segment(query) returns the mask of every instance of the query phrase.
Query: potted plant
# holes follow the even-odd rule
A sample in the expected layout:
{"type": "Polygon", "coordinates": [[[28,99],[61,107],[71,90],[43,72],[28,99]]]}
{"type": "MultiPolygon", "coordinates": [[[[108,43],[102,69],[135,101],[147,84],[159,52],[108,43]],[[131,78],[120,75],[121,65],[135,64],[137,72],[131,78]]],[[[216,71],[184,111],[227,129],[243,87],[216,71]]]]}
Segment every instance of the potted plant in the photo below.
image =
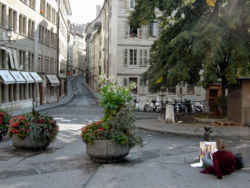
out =
{"type": "Polygon", "coordinates": [[[29,149],[33,150],[40,149],[45,149],[55,138],[58,132],[58,126],[55,120],[51,117],[46,114],[41,114],[37,112],[33,112],[33,113],[15,117],[11,120],[10,121],[9,131],[11,136],[12,136],[12,142],[13,146],[18,148],[25,149],[29,149]]]}
{"type": "Polygon", "coordinates": [[[142,138],[136,135],[135,130],[135,124],[134,111],[132,103],[132,97],[130,89],[134,86],[127,88],[119,86],[117,81],[112,82],[111,80],[108,80],[103,76],[100,83],[100,105],[104,107],[104,116],[101,121],[95,122],[88,124],[82,128],[81,135],[82,139],[86,144],[86,153],[90,156],[92,160],[99,162],[117,162],[123,160],[125,156],[129,153],[130,149],[136,145],[142,146],[142,138]]]}
{"type": "Polygon", "coordinates": [[[1,109],[0,110],[0,141],[4,140],[6,137],[8,132],[8,128],[10,119],[10,115],[5,111],[1,109]]]}

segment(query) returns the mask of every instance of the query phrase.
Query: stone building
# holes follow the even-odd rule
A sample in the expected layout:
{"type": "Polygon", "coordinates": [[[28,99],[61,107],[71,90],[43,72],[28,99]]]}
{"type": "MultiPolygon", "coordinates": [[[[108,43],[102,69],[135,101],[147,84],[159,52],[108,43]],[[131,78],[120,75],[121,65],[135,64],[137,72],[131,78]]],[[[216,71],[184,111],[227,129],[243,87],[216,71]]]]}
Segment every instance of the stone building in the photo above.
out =
{"type": "Polygon", "coordinates": [[[85,59],[85,47],[84,36],[78,32],[72,32],[73,38],[73,50],[72,69],[73,70],[72,75],[75,76],[83,75],[83,67],[85,59]]]}
{"type": "Polygon", "coordinates": [[[58,74],[58,61],[59,57],[58,38],[58,27],[60,23],[58,17],[58,3],[61,1],[53,0],[15,0],[11,1],[7,0],[1,0],[0,5],[0,90],[0,108],[4,108],[10,110],[28,108],[39,105],[49,103],[53,103],[59,101],[59,92],[60,82],[57,76],[58,74]],[[8,31],[12,31],[12,35],[7,36],[8,31]]]}
{"type": "Polygon", "coordinates": [[[69,16],[72,14],[70,5],[69,0],[58,0],[58,24],[58,39],[59,37],[58,44],[58,68],[59,72],[58,75],[60,83],[59,88],[59,97],[63,97],[65,95],[67,87],[67,77],[66,73],[67,67],[68,44],[68,38],[70,30],[70,27],[69,16]]]}
{"type": "MultiPolygon", "coordinates": [[[[134,9],[135,4],[135,0],[105,0],[103,5],[96,19],[87,25],[86,30],[87,66],[88,64],[87,80],[89,85],[97,90],[98,88],[97,82],[99,74],[104,73],[108,76],[114,77],[118,79],[122,85],[126,86],[132,82],[136,83],[137,86],[134,92],[141,103],[144,103],[153,99],[159,100],[159,93],[155,94],[149,93],[147,84],[141,81],[141,76],[149,67],[148,58],[149,60],[150,48],[154,41],[159,35],[161,29],[156,21],[150,24],[142,26],[136,30],[132,29],[129,24],[128,18],[130,14],[134,9]]],[[[172,88],[168,88],[166,92],[160,94],[165,95],[165,99],[189,99],[195,101],[201,101],[205,100],[206,91],[203,88],[190,85],[184,83],[172,88]]],[[[156,13],[159,15],[162,13],[158,12],[156,13]]]]}

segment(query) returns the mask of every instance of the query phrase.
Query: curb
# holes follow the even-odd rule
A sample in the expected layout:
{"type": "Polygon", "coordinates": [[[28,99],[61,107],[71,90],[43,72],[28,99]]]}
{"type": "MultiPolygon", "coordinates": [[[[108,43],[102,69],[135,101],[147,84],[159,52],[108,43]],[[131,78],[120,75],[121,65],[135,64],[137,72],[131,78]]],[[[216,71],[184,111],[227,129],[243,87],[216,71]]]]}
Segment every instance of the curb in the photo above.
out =
{"type": "MultiPolygon", "coordinates": [[[[147,131],[163,134],[173,135],[175,136],[192,137],[201,138],[203,140],[204,137],[203,134],[199,133],[198,134],[187,132],[180,132],[172,130],[171,131],[167,130],[167,126],[165,130],[156,129],[152,128],[144,127],[146,126],[141,126],[137,124],[138,125],[134,125],[138,128],[136,129],[147,131]]],[[[237,135],[222,135],[217,133],[213,134],[213,132],[210,136],[210,140],[215,140],[219,138],[221,138],[229,140],[250,140],[250,136],[246,135],[245,136],[237,135]]]]}
{"type": "MultiPolygon", "coordinates": [[[[64,105],[70,102],[74,96],[71,82],[77,78],[72,78],[74,79],[68,79],[67,82],[68,86],[67,95],[65,96],[56,103],[48,104],[41,105],[36,107],[35,108],[36,111],[40,111],[45,110],[51,108],[57,107],[63,105],[64,105]]],[[[22,109],[11,112],[12,115],[14,116],[23,114],[32,112],[32,108],[25,108],[27,109],[22,109]]]]}
{"type": "Polygon", "coordinates": [[[99,100],[99,94],[98,93],[93,91],[84,80],[83,84],[84,86],[95,99],[98,103],[99,100]]]}

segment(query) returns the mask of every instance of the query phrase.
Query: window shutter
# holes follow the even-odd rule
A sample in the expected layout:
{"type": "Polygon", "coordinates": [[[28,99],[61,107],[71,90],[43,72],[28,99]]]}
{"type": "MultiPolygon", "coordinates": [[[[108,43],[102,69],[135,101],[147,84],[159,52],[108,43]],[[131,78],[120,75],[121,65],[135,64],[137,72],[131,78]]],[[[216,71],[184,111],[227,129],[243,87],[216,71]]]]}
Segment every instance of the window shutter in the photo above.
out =
{"type": "Polygon", "coordinates": [[[142,28],[138,28],[138,37],[142,37],[142,28]]]}
{"type": "Polygon", "coordinates": [[[150,36],[150,24],[147,24],[146,29],[146,37],[149,38],[150,36]]]}
{"type": "Polygon", "coordinates": [[[128,55],[128,49],[124,49],[124,66],[127,67],[128,55]]]}

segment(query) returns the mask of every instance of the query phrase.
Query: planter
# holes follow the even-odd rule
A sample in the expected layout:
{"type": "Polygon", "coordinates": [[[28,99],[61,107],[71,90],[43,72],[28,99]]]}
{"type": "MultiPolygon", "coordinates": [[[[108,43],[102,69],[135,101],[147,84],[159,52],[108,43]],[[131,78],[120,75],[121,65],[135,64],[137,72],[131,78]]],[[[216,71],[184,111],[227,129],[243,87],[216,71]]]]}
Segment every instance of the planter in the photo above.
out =
{"type": "Polygon", "coordinates": [[[50,143],[50,140],[43,140],[38,142],[38,143],[32,140],[31,140],[29,136],[27,136],[23,139],[19,138],[17,135],[13,135],[12,138],[12,145],[17,148],[22,149],[35,150],[42,149],[42,150],[46,148],[50,143]]]}
{"type": "Polygon", "coordinates": [[[93,161],[101,163],[108,163],[119,162],[123,160],[129,153],[131,148],[128,146],[124,146],[117,144],[113,141],[109,140],[96,140],[94,144],[86,144],[86,151],[93,161]]]}

